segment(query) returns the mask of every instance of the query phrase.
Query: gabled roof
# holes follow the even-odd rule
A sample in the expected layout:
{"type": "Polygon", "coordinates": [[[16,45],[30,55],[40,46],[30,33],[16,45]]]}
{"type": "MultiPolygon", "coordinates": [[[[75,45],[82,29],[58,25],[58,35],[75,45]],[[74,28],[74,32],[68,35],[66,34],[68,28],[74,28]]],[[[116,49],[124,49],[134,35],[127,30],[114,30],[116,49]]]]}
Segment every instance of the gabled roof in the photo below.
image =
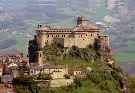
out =
{"type": "Polygon", "coordinates": [[[42,30],[47,32],[50,31],[48,32],[53,31],[92,31],[99,32],[100,30],[96,27],[89,24],[87,25],[80,25],[82,24],[78,25],[74,27],[63,28],[61,27],[53,27],[47,26],[44,28],[42,27],[37,29],[37,31],[42,31],[42,30]]]}
{"type": "Polygon", "coordinates": [[[77,25],[74,29],[73,31],[100,31],[98,28],[91,25],[77,25]]]}

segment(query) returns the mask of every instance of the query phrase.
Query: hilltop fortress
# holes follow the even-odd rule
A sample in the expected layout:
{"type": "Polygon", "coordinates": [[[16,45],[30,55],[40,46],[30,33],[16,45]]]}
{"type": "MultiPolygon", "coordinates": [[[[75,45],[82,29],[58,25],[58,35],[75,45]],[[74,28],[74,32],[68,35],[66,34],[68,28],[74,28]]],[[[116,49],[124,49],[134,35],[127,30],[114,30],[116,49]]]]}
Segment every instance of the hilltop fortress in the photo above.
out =
{"type": "Polygon", "coordinates": [[[93,26],[89,24],[87,19],[84,17],[78,17],[77,20],[77,25],[74,27],[66,28],[56,27],[52,27],[48,26],[44,27],[42,25],[38,25],[38,27],[36,31],[36,36],[35,34],[34,39],[29,41],[29,43],[28,54],[30,63],[38,63],[36,64],[41,65],[43,54],[41,50],[46,44],[50,44],[55,43],[61,44],[64,48],[69,48],[73,46],[78,46],[80,48],[85,48],[89,45],[93,45],[96,44],[100,46],[109,46],[109,37],[106,35],[102,35],[100,30],[96,27],[93,26]]]}

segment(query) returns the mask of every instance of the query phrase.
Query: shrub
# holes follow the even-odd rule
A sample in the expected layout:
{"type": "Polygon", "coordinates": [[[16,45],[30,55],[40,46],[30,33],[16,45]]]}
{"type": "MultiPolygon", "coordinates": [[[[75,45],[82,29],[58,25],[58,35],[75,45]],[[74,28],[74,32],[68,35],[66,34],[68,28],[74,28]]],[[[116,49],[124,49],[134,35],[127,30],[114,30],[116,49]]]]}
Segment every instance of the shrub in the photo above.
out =
{"type": "Polygon", "coordinates": [[[74,81],[73,81],[75,85],[75,88],[81,87],[82,86],[81,79],[80,77],[78,77],[74,78],[74,81]]]}
{"type": "Polygon", "coordinates": [[[66,74],[64,76],[66,79],[70,79],[70,75],[66,74]]]}
{"type": "Polygon", "coordinates": [[[44,80],[51,80],[52,78],[50,74],[47,74],[39,73],[39,79],[44,80]]]}

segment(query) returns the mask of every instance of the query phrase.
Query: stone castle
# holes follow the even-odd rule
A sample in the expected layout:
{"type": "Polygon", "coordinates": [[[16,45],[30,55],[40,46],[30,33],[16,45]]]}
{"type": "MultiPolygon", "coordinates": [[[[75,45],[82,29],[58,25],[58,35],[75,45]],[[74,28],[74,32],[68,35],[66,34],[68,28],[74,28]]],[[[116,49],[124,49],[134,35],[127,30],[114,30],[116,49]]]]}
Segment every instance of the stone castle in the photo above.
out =
{"type": "Polygon", "coordinates": [[[84,17],[78,17],[77,20],[77,25],[74,27],[66,28],[56,27],[52,27],[48,26],[44,27],[42,25],[38,25],[38,27],[36,31],[36,36],[35,34],[34,39],[29,41],[29,43],[28,54],[30,63],[38,63],[36,64],[41,65],[43,54],[41,50],[47,43],[49,44],[56,43],[60,44],[66,48],[69,48],[75,45],[76,46],[78,46],[80,48],[85,48],[89,45],[94,45],[95,43],[100,46],[109,46],[109,37],[106,35],[102,35],[100,30],[96,27],[93,26],[89,24],[87,19],[84,17]]]}

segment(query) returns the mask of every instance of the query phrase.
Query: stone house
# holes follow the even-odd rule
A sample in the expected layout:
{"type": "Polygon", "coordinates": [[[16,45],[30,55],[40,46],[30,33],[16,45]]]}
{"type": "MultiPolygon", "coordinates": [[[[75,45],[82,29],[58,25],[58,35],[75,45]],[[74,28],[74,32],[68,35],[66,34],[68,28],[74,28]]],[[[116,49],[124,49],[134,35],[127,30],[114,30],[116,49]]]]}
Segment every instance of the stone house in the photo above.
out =
{"type": "Polygon", "coordinates": [[[17,66],[10,66],[12,67],[8,67],[9,74],[13,76],[14,78],[19,77],[19,67],[17,66]]]}
{"type": "Polygon", "coordinates": [[[75,76],[79,76],[84,74],[84,70],[80,69],[72,69],[68,72],[70,72],[70,75],[75,76]]]}
{"type": "Polygon", "coordinates": [[[12,75],[14,77],[18,77],[19,75],[19,65],[18,67],[19,64],[11,62],[8,63],[3,65],[3,74],[6,75],[12,75]]]}
{"type": "Polygon", "coordinates": [[[12,75],[3,75],[1,78],[1,83],[12,83],[13,77],[12,75]]]}
{"type": "Polygon", "coordinates": [[[44,65],[43,68],[42,73],[49,74],[51,75],[53,79],[57,79],[64,78],[64,75],[67,74],[68,74],[68,66],[66,65],[44,65]]]}
{"type": "Polygon", "coordinates": [[[36,76],[42,71],[42,67],[40,66],[30,66],[29,69],[29,74],[33,76],[36,76]]]}

